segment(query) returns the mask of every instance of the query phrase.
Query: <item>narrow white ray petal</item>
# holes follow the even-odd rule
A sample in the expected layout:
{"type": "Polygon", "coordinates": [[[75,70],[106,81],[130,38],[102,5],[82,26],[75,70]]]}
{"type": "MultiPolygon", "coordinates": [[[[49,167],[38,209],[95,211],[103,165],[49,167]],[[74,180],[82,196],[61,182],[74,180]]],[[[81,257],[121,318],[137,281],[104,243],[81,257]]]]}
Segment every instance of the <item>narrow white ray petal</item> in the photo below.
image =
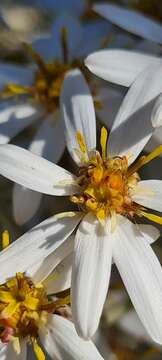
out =
{"type": "Polygon", "coordinates": [[[33,153],[39,155],[52,162],[57,163],[60,159],[64,150],[65,145],[63,133],[63,128],[62,123],[61,125],[62,120],[59,113],[55,112],[55,113],[43,119],[43,121],[38,130],[30,145],[29,150],[33,153]]]}
{"type": "Polygon", "coordinates": [[[38,192],[29,189],[20,185],[14,183],[12,197],[12,201],[13,213],[14,219],[17,225],[22,225],[29,221],[36,213],[38,210],[41,203],[42,198],[42,194],[38,192]]]}
{"type": "Polygon", "coordinates": [[[19,355],[15,352],[11,343],[9,344],[5,344],[0,350],[0,359],[3,360],[26,360],[27,358],[27,345],[25,341],[21,341],[21,345],[20,343],[21,349],[21,353],[19,355]]]}
{"type": "Polygon", "coordinates": [[[72,322],[60,316],[56,315],[49,316],[48,328],[48,332],[43,332],[40,328],[40,339],[45,349],[52,359],[61,360],[63,359],[68,360],[99,360],[103,359],[97,350],[94,344],[90,341],[86,341],[86,342],[79,337],[76,332],[74,326],[72,322]]]}
{"type": "Polygon", "coordinates": [[[96,108],[96,112],[99,117],[99,118],[106,126],[109,130],[111,128],[118,110],[121,104],[122,100],[124,96],[124,91],[122,94],[122,91],[119,91],[111,87],[107,86],[108,87],[103,87],[100,89],[98,89],[98,94],[97,92],[96,100],[101,104],[101,108],[97,109],[96,108]]]}
{"type": "Polygon", "coordinates": [[[9,142],[11,139],[28,126],[38,119],[40,114],[40,110],[36,107],[32,105],[27,103],[21,104],[17,104],[11,100],[9,101],[3,101],[0,105],[0,144],[4,144],[9,142]]]}
{"type": "Polygon", "coordinates": [[[152,126],[155,128],[161,127],[162,125],[162,94],[160,94],[156,101],[152,111],[151,118],[152,126]]]}
{"type": "Polygon", "coordinates": [[[62,87],[61,96],[61,105],[64,123],[65,131],[65,135],[68,149],[75,162],[79,163],[80,161],[75,150],[80,148],[76,140],[76,132],[79,131],[84,137],[88,151],[95,149],[96,145],[96,125],[95,112],[93,103],[93,99],[91,95],[87,84],[82,74],[79,69],[71,70],[65,77],[62,87]]]}
{"type": "MultiPolygon", "coordinates": [[[[162,144],[162,126],[159,127],[153,130],[156,130],[154,131],[152,136],[149,141],[146,145],[144,149],[146,152],[150,152],[160,145],[162,144]]],[[[157,167],[156,163],[152,163],[151,166],[154,166],[155,169],[157,169],[157,167]]],[[[160,156],[159,161],[160,161],[161,156],[162,158],[162,153],[161,155],[160,153],[159,158],[160,156]]]]}
{"type": "Polygon", "coordinates": [[[72,309],[73,317],[78,334],[85,339],[91,338],[93,336],[97,329],[102,311],[108,288],[111,269],[112,257],[112,251],[111,234],[105,234],[103,228],[92,214],[88,214],[82,221],[77,231],[74,246],[74,256],[72,272],[72,309]]]}
{"type": "Polygon", "coordinates": [[[154,226],[147,224],[139,224],[137,225],[138,229],[142,235],[148,242],[150,244],[154,243],[160,236],[160,231],[154,226]]]}
{"type": "Polygon", "coordinates": [[[36,263],[27,270],[27,274],[28,273],[30,277],[32,277],[35,283],[44,281],[47,277],[52,271],[55,271],[55,268],[73,251],[74,243],[74,234],[73,234],[68,238],[67,238],[65,242],[64,242],[44,259],[39,260],[38,263],[36,263]]]}
{"type": "Polygon", "coordinates": [[[109,137],[108,148],[108,152],[109,156],[122,155],[130,154],[129,162],[130,164],[135,160],[146,144],[150,138],[153,132],[153,129],[151,121],[151,112],[157,97],[161,93],[162,89],[162,83],[159,74],[162,70],[162,63],[160,60],[158,64],[150,66],[140,74],[132,85],[124,99],[115,120],[109,137]]]}
{"type": "MultiPolygon", "coordinates": [[[[57,163],[61,156],[64,150],[65,145],[64,140],[63,131],[60,119],[55,114],[45,119],[44,119],[35,136],[29,148],[32,153],[36,154],[56,163],[57,163]]],[[[14,218],[17,224],[22,225],[28,221],[34,216],[38,209],[40,205],[42,197],[42,194],[31,190],[21,186],[15,183],[13,190],[13,210],[14,218]]]]}
{"type": "Polygon", "coordinates": [[[94,10],[109,21],[125,30],[142,37],[145,39],[151,40],[156,42],[162,44],[162,26],[153,20],[145,16],[136,11],[130,10],[127,9],[116,5],[110,4],[103,4],[105,3],[101,4],[94,5],[94,10]]]}
{"type": "Polygon", "coordinates": [[[13,83],[18,85],[27,86],[31,85],[33,78],[33,70],[29,68],[23,66],[10,64],[0,63],[0,89],[1,89],[8,83],[13,83]]]}
{"type": "Polygon", "coordinates": [[[157,211],[162,211],[162,180],[143,180],[138,183],[134,191],[134,194],[132,195],[132,199],[136,202],[144,206],[157,211]]]}
{"type": "Polygon", "coordinates": [[[47,194],[54,195],[68,195],[72,194],[77,191],[77,186],[71,184],[76,178],[70,173],[57,165],[54,164],[45,159],[30,152],[29,151],[14,145],[6,144],[8,145],[0,145],[0,174],[9,179],[15,182],[32,190],[47,194]]]}
{"type": "Polygon", "coordinates": [[[125,50],[108,49],[106,50],[100,50],[89,55],[85,60],[85,64],[91,72],[105,80],[125,86],[129,87],[140,73],[153,63],[158,63],[159,59],[158,57],[144,54],[138,52],[125,50]]]}
{"type": "Polygon", "coordinates": [[[0,277],[0,283],[6,281],[6,278],[12,277],[16,272],[23,272],[27,271],[31,267],[45,259],[48,255],[56,250],[71,234],[81,220],[81,215],[80,213],[75,216],[58,219],[58,216],[54,216],[46,220],[25,234],[0,253],[0,264],[1,268],[0,277]]]}
{"type": "Polygon", "coordinates": [[[73,254],[71,252],[69,255],[64,258],[64,259],[49,276],[44,283],[46,290],[48,294],[55,294],[59,292],[63,291],[70,288],[71,286],[72,265],[72,258],[73,254]]]}
{"type": "Polygon", "coordinates": [[[126,288],[139,317],[148,332],[155,342],[162,343],[162,304],[161,300],[162,296],[162,268],[148,241],[142,238],[136,226],[127,219],[119,216],[118,221],[118,226],[114,236],[113,251],[113,255],[114,261],[119,271],[126,288]]]}

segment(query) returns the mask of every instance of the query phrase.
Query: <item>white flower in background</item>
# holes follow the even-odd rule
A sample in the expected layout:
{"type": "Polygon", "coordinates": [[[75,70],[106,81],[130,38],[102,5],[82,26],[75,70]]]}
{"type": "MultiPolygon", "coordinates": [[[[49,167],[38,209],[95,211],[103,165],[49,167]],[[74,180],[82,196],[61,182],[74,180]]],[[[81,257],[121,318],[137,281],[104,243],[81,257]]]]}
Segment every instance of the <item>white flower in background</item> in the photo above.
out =
{"type": "MultiPolygon", "coordinates": [[[[38,54],[30,48],[28,50],[37,66],[32,68],[25,69],[21,66],[0,64],[0,86],[2,94],[8,99],[0,102],[0,144],[5,143],[10,141],[13,137],[35,121],[40,119],[40,125],[29,147],[30,151],[45,158],[56,163],[59,161],[64,150],[65,144],[64,145],[61,117],[59,113],[59,98],[63,79],[66,72],[71,68],[78,67],[84,69],[81,59],[90,51],[99,47],[102,39],[109,31],[110,27],[107,23],[100,21],[96,29],[96,22],[84,26],[76,19],[69,15],[65,14],[56,18],[49,34],[45,37],[34,42],[32,46],[37,50],[38,54]]],[[[13,211],[15,219],[18,224],[22,224],[29,220],[35,213],[39,207],[42,195],[28,190],[19,186],[15,186],[13,193],[13,211]],[[20,205],[23,206],[19,212],[20,205]]]]}
{"type": "MultiPolygon", "coordinates": [[[[62,360],[63,358],[69,360],[87,359],[91,360],[96,359],[103,359],[92,342],[86,342],[79,338],[75,330],[73,323],[62,316],[66,311],[65,305],[70,303],[70,299],[69,295],[59,297],[55,293],[63,289],[63,284],[68,288],[70,284],[68,275],[69,265],[69,258],[61,264],[46,277],[46,267],[39,273],[39,283],[34,274],[36,268],[26,267],[26,273],[17,272],[10,277],[10,270],[6,277],[1,276],[0,292],[0,340],[1,344],[0,351],[0,358],[6,360],[27,359],[27,348],[28,344],[32,346],[36,359],[41,360],[45,360],[44,348],[51,359],[55,359],[62,360]],[[55,285],[55,278],[56,280],[56,288],[55,285]]],[[[10,264],[14,271],[14,266],[11,259],[10,264]]],[[[12,248],[7,250],[11,255],[12,248]]],[[[18,251],[15,258],[18,259],[19,253],[18,251]]],[[[52,263],[50,270],[53,269],[52,263]]]]}
{"type": "MultiPolygon", "coordinates": [[[[118,113],[109,136],[107,151],[106,152],[107,132],[103,127],[101,134],[101,154],[96,150],[96,122],[93,101],[86,83],[80,71],[76,70],[70,72],[64,81],[61,98],[67,144],[70,153],[79,168],[79,173],[77,177],[71,174],[60,167],[28,151],[12,145],[0,145],[0,173],[6,177],[22,185],[34,190],[52,195],[70,195],[70,200],[79,206],[79,212],[59,214],[53,218],[53,223],[50,230],[51,236],[48,240],[48,232],[45,226],[38,226],[31,234],[30,243],[25,242],[25,238],[18,243],[22,272],[24,267],[23,252],[30,252],[29,265],[36,261],[43,261],[50,254],[50,261],[58,260],[58,252],[62,260],[66,253],[63,251],[69,242],[73,248],[72,283],[72,308],[74,321],[78,334],[86,339],[90,338],[97,329],[108,288],[112,261],[116,264],[136,310],[140,318],[151,337],[157,342],[162,343],[162,269],[150,245],[157,237],[157,232],[155,228],[150,226],[144,228],[136,224],[136,218],[146,218],[161,224],[162,220],[160,216],[150,213],[148,207],[162,212],[162,182],[157,180],[141,181],[137,172],[141,166],[147,163],[155,157],[162,151],[161,146],[147,156],[141,157],[134,163],[136,159],[151,136],[154,130],[151,123],[151,112],[157,96],[162,90],[162,84],[158,74],[162,69],[161,61],[158,66],[149,68],[138,77],[128,92],[118,113]],[[73,232],[73,237],[67,240],[73,232]],[[53,245],[52,238],[56,240],[53,245]]],[[[11,252],[7,249],[0,256],[0,265],[3,273],[3,263],[8,263],[11,252]]]]}

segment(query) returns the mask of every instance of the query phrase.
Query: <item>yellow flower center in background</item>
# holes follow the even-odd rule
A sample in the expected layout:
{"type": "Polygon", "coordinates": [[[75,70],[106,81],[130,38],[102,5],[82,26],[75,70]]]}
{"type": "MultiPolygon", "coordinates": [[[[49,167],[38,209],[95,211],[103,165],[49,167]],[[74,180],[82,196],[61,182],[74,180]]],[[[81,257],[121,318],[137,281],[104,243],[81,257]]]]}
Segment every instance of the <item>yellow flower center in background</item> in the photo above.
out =
{"type": "Polygon", "coordinates": [[[34,51],[30,45],[24,44],[25,49],[36,64],[38,68],[34,74],[33,84],[29,87],[23,86],[16,84],[7,84],[1,92],[1,96],[5,98],[14,96],[19,95],[28,95],[44,108],[45,112],[49,113],[54,111],[58,108],[59,104],[59,100],[62,83],[65,75],[70,69],[79,68],[83,71],[85,71],[84,65],[82,63],[79,59],[74,59],[71,61],[69,61],[69,53],[67,39],[67,31],[64,27],[61,29],[60,40],[62,48],[63,58],[63,63],[57,59],[49,63],[45,63],[42,57],[34,51]]]}
{"type": "Polygon", "coordinates": [[[37,342],[39,327],[46,325],[48,318],[48,313],[52,314],[62,305],[68,303],[66,299],[59,299],[55,301],[50,301],[47,296],[44,288],[42,284],[34,285],[32,281],[22,273],[16,273],[16,276],[12,278],[0,286],[0,340],[4,343],[11,342],[15,351],[19,354],[21,350],[20,340],[25,339],[32,343],[37,360],[43,360],[45,357],[37,342]]]}

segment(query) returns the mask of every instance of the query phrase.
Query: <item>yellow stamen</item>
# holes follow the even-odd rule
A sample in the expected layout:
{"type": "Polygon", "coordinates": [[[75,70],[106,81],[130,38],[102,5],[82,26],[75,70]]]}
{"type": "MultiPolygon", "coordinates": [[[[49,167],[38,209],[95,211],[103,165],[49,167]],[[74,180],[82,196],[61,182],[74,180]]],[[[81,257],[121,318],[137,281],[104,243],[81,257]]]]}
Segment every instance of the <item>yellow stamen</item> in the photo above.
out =
{"type": "Polygon", "coordinates": [[[4,90],[2,90],[2,97],[8,97],[18,95],[28,94],[29,93],[29,89],[26,87],[16,84],[8,83],[10,84],[7,84],[4,88],[4,90]]]}
{"type": "Polygon", "coordinates": [[[102,157],[104,161],[106,158],[106,151],[107,139],[108,135],[107,131],[105,127],[102,127],[101,130],[100,142],[102,151],[102,157]]]}
{"type": "Polygon", "coordinates": [[[10,239],[9,234],[9,233],[6,229],[2,234],[2,249],[4,249],[9,246],[10,239]]]}
{"type": "Polygon", "coordinates": [[[35,52],[31,45],[27,43],[23,43],[23,46],[25,50],[33,60],[38,66],[43,73],[46,74],[47,74],[46,64],[45,64],[43,59],[42,58],[39,54],[35,52]]]}
{"type": "Polygon", "coordinates": [[[149,154],[145,156],[140,157],[138,161],[134,164],[135,165],[131,167],[129,171],[128,169],[128,174],[129,176],[133,174],[133,173],[138,171],[142,166],[147,164],[147,163],[151,161],[155,158],[159,156],[162,152],[162,145],[161,145],[156,148],[149,154]]]}
{"type": "Polygon", "coordinates": [[[143,211],[140,211],[140,215],[141,214],[146,218],[161,225],[162,225],[162,217],[156,215],[151,213],[147,213],[143,211]]]}
{"type": "Polygon", "coordinates": [[[76,216],[78,212],[74,212],[70,211],[69,212],[65,212],[58,214],[55,215],[56,220],[57,219],[60,219],[68,217],[72,217],[76,216]]]}
{"type": "Polygon", "coordinates": [[[69,305],[71,301],[70,300],[70,295],[68,295],[64,298],[60,299],[56,301],[56,306],[58,307],[66,305],[69,305]]]}
{"type": "Polygon", "coordinates": [[[24,301],[23,302],[23,303],[28,309],[35,310],[38,308],[39,303],[39,299],[35,298],[32,296],[27,295],[24,301]]]}
{"type": "Polygon", "coordinates": [[[87,154],[87,148],[85,143],[84,138],[80,131],[77,131],[76,134],[76,138],[81,151],[83,154],[87,154]]]}
{"type": "Polygon", "coordinates": [[[8,303],[14,300],[14,297],[10,292],[1,290],[0,293],[0,301],[3,302],[8,303]]]}
{"type": "Polygon", "coordinates": [[[37,360],[45,360],[45,356],[41,348],[38,344],[36,340],[34,338],[33,343],[33,349],[36,356],[37,360]]]}
{"type": "Polygon", "coordinates": [[[105,224],[105,210],[101,208],[102,209],[97,210],[96,216],[100,223],[103,225],[105,224]]]}

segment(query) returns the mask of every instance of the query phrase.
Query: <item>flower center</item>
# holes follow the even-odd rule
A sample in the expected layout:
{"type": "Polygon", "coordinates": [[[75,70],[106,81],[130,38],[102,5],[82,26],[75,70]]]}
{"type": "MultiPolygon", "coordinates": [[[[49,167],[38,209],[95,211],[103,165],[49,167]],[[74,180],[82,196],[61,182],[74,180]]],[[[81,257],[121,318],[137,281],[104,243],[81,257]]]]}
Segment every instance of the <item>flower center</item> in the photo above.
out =
{"type": "Polygon", "coordinates": [[[29,95],[49,113],[54,111],[58,108],[59,104],[59,100],[62,83],[64,79],[65,73],[71,69],[75,68],[79,68],[83,71],[85,71],[82,62],[78,59],[74,59],[71,61],[69,61],[69,53],[67,39],[67,29],[63,27],[60,33],[60,40],[62,48],[63,58],[63,63],[57,59],[49,63],[45,63],[42,57],[34,51],[30,45],[24,44],[25,49],[32,59],[36,64],[39,69],[35,71],[33,83],[30,87],[20,86],[17,84],[7,84],[2,91],[1,96],[8,97],[18,95],[29,95]]]}
{"type": "MultiPolygon", "coordinates": [[[[112,216],[116,213],[132,217],[137,211],[137,204],[134,204],[131,198],[131,192],[134,186],[136,186],[139,180],[139,176],[136,172],[130,175],[128,171],[128,161],[126,156],[107,159],[106,156],[106,152],[107,132],[105,128],[102,128],[101,133],[101,141],[102,155],[97,151],[93,153],[80,169],[80,177],[78,182],[81,187],[81,194],[71,197],[71,201],[78,204],[83,209],[94,213],[101,222],[108,216],[112,216]]],[[[77,138],[79,141],[80,149],[84,154],[84,158],[82,155],[82,160],[86,159],[86,148],[83,138],[81,141],[81,134],[77,138]]]]}
{"type": "Polygon", "coordinates": [[[142,166],[147,164],[162,153],[162,145],[159,146],[146,156],[142,156],[132,165],[128,167],[128,156],[116,156],[108,159],[106,154],[107,140],[107,130],[103,127],[101,131],[100,143],[101,147],[101,154],[96,150],[89,153],[84,139],[81,133],[77,131],[76,138],[79,148],[75,149],[74,150],[80,161],[81,165],[79,171],[80,175],[75,182],[80,186],[79,194],[71,196],[70,200],[81,208],[81,210],[94,213],[100,222],[104,223],[106,217],[111,216],[112,231],[116,225],[116,214],[120,214],[124,216],[132,218],[136,215],[140,217],[144,217],[152,221],[162,225],[162,217],[148,212],[146,208],[133,201],[132,194],[134,194],[140,178],[137,172],[142,166]]]}
{"type": "Polygon", "coordinates": [[[49,313],[54,313],[60,305],[60,300],[50,301],[47,296],[44,288],[42,284],[34,285],[32,281],[22,273],[16,273],[16,276],[12,278],[0,286],[0,340],[4,343],[11,342],[15,351],[20,354],[20,340],[25,338],[28,341],[32,343],[35,354],[38,360],[41,360],[45,359],[43,352],[37,343],[38,333],[40,327],[46,325],[49,313]]]}

